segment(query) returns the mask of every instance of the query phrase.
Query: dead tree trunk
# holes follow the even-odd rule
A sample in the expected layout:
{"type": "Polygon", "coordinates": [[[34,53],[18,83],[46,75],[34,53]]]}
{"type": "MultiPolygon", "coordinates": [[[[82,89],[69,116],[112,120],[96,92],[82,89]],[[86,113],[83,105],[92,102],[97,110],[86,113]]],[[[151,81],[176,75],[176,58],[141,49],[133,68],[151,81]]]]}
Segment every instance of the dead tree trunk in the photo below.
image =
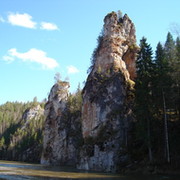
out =
{"type": "Polygon", "coordinates": [[[150,126],[150,120],[148,117],[147,122],[147,129],[148,143],[148,147],[149,159],[150,163],[151,163],[153,159],[152,154],[151,140],[150,126]]]}
{"type": "Polygon", "coordinates": [[[169,145],[168,130],[167,118],[166,109],[166,104],[165,97],[163,89],[162,88],[163,103],[164,117],[164,128],[165,142],[165,157],[167,162],[169,163],[170,161],[169,145]]]}

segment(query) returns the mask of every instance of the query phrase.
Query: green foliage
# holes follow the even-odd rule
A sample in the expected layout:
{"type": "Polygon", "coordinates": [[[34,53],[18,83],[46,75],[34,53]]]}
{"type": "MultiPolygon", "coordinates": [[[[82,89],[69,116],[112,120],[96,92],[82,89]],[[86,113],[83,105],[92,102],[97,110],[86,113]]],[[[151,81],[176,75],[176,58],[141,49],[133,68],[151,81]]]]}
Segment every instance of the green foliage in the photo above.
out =
{"type": "MultiPolygon", "coordinates": [[[[42,130],[44,122],[44,117],[42,116],[38,118],[40,119],[32,119],[25,121],[22,118],[24,112],[28,109],[33,108],[38,105],[41,104],[37,102],[37,98],[35,97],[33,101],[33,102],[24,103],[14,102],[8,102],[0,106],[0,157],[1,159],[18,160],[22,159],[23,152],[35,145],[38,146],[42,144],[42,130]],[[13,156],[11,155],[14,154],[13,156]]],[[[43,107],[43,102],[42,105],[43,107]]]]}
{"type": "Polygon", "coordinates": [[[34,107],[35,107],[39,104],[36,96],[35,98],[34,96],[32,104],[33,106],[34,107]]]}
{"type": "Polygon", "coordinates": [[[77,90],[75,94],[70,94],[68,98],[68,102],[67,106],[68,104],[68,109],[71,114],[79,114],[81,113],[82,103],[82,91],[80,87],[80,86],[79,84],[77,90]]]}
{"type": "Polygon", "coordinates": [[[168,62],[170,66],[174,66],[175,60],[176,60],[175,51],[176,47],[175,49],[175,40],[174,42],[173,37],[170,32],[167,34],[167,37],[164,48],[165,52],[165,57],[168,62]]]}
{"type": "Polygon", "coordinates": [[[176,41],[174,41],[172,36],[169,32],[164,46],[160,43],[157,44],[154,60],[152,57],[152,50],[149,44],[147,43],[144,37],[140,42],[140,51],[138,55],[137,62],[137,75],[135,89],[135,113],[137,121],[135,124],[134,132],[135,134],[134,142],[136,151],[134,150],[135,155],[133,155],[135,159],[146,159],[147,155],[151,155],[153,162],[157,162],[161,163],[166,161],[167,151],[165,144],[167,147],[167,142],[170,149],[170,156],[172,161],[171,163],[177,165],[179,156],[178,152],[180,148],[179,144],[175,142],[178,137],[180,126],[180,118],[179,114],[180,110],[180,98],[179,79],[180,75],[179,72],[180,42],[178,37],[176,41]],[[167,125],[165,122],[165,117],[167,117],[167,125]],[[169,142],[166,140],[169,136],[169,142]]]}
{"type": "Polygon", "coordinates": [[[104,35],[103,30],[98,37],[97,40],[97,46],[94,50],[91,57],[91,64],[87,72],[89,73],[94,67],[96,60],[98,54],[100,49],[101,49],[103,41],[103,35],[104,37],[103,33],[104,35]]]}
{"type": "Polygon", "coordinates": [[[148,149],[149,153],[149,157],[150,161],[152,160],[151,151],[151,146],[152,142],[151,135],[151,130],[150,126],[152,119],[151,111],[153,106],[152,105],[152,100],[151,102],[152,96],[152,89],[153,69],[154,65],[152,59],[152,49],[148,43],[146,42],[146,38],[143,37],[141,41],[140,42],[140,49],[137,60],[137,72],[136,87],[135,85],[136,91],[135,97],[136,105],[136,117],[138,121],[137,123],[138,135],[145,146],[148,149]]]}
{"type": "Polygon", "coordinates": [[[149,107],[144,105],[144,103],[145,101],[147,105],[150,105],[151,95],[151,88],[153,72],[153,67],[152,54],[152,50],[149,44],[148,45],[145,38],[142,38],[141,42],[140,43],[140,47],[141,49],[138,55],[137,62],[137,70],[136,87],[135,85],[136,91],[136,103],[137,115],[140,116],[141,116],[142,113],[145,114],[147,115],[142,117],[145,119],[149,116],[149,107]]]}

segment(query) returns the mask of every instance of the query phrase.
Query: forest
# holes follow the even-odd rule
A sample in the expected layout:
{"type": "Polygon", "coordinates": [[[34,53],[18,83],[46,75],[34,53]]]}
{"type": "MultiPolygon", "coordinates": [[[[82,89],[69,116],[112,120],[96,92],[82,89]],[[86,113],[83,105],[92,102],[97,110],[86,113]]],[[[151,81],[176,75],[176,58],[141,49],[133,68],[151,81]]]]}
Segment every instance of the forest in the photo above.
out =
{"type": "Polygon", "coordinates": [[[43,108],[44,106],[44,102],[38,103],[40,102],[37,102],[36,98],[31,102],[24,103],[16,102],[8,102],[0,106],[0,159],[11,160],[27,161],[32,162],[39,162],[41,149],[42,147],[42,130],[44,122],[44,116],[42,115],[38,116],[38,119],[34,117],[32,118],[25,118],[26,114],[30,109],[35,108],[39,105],[43,108]],[[33,152],[37,152],[37,154],[32,154],[33,152]],[[28,150],[29,152],[30,150],[29,155],[28,154],[28,150]]]}
{"type": "MultiPolygon", "coordinates": [[[[21,102],[8,102],[0,106],[0,160],[10,160],[30,162],[39,163],[41,158],[43,142],[43,132],[45,120],[44,112],[42,114],[42,110],[44,111],[44,107],[46,103],[46,98],[41,102],[37,102],[37,97],[35,97],[32,102],[23,103],[21,102]],[[27,113],[31,110],[32,117],[28,117],[27,113]],[[36,115],[34,111],[38,112],[36,115]]],[[[72,116],[76,116],[80,113],[81,109],[82,100],[81,95],[81,90],[79,84],[76,92],[72,94],[69,94],[68,101],[68,113],[72,116]]],[[[56,73],[54,78],[56,82],[60,80],[56,73]]]]}
{"type": "MultiPolygon", "coordinates": [[[[134,121],[132,131],[132,139],[129,145],[129,153],[133,162],[154,164],[158,166],[171,167],[174,169],[180,168],[180,154],[179,156],[180,148],[179,138],[180,132],[180,100],[180,39],[178,36],[175,40],[170,32],[167,35],[165,43],[158,43],[155,52],[153,52],[152,48],[145,37],[140,40],[139,49],[136,62],[137,74],[135,81],[135,86],[132,95],[134,98],[134,121]]],[[[34,101],[26,103],[12,102],[8,102],[0,106],[0,159],[17,160],[23,160],[22,153],[33,147],[39,147],[38,151],[40,159],[42,142],[44,117],[40,117],[37,124],[37,120],[32,119],[28,126],[26,129],[21,128],[25,122],[22,119],[22,115],[27,109],[39,104],[43,108],[45,103],[39,103],[34,100],[34,101]],[[17,137],[17,141],[13,141],[13,137],[17,137]],[[13,153],[21,156],[12,156],[13,153]],[[13,157],[20,157],[18,158],[11,158],[13,157]]],[[[80,87],[77,92],[69,97],[69,106],[71,111],[80,110],[82,101],[80,97],[80,87]]],[[[35,157],[34,158],[26,159],[26,161],[35,161],[35,157]]]]}
{"type": "Polygon", "coordinates": [[[136,120],[134,130],[134,140],[133,157],[139,159],[146,159],[147,162],[157,164],[167,164],[171,167],[176,168],[180,167],[180,158],[179,154],[180,150],[180,146],[178,138],[180,134],[180,92],[180,38],[178,37],[174,41],[172,34],[168,33],[165,43],[163,44],[159,42],[157,45],[156,50],[153,58],[153,52],[151,47],[148,43],[146,38],[143,37],[140,41],[140,50],[138,54],[136,65],[137,71],[137,76],[135,82],[135,99],[134,112],[136,120]]]}

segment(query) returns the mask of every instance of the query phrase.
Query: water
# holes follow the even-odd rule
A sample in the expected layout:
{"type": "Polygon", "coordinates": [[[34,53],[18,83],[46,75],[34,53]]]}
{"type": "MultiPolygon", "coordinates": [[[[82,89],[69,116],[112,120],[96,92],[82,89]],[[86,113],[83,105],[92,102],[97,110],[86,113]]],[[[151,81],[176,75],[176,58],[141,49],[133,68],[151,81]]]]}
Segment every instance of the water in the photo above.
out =
{"type": "Polygon", "coordinates": [[[50,167],[37,164],[22,163],[18,162],[8,161],[0,161],[0,180],[30,180],[28,179],[35,180],[180,180],[180,177],[167,175],[122,175],[118,174],[102,173],[93,172],[79,171],[78,170],[66,167],[50,167]]]}

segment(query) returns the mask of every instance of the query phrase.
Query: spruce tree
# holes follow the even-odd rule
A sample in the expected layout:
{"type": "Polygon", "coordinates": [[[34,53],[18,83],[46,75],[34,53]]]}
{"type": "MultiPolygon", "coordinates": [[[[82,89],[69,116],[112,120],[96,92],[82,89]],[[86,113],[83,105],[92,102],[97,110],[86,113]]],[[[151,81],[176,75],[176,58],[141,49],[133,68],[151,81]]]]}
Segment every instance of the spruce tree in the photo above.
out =
{"type": "MultiPolygon", "coordinates": [[[[161,44],[162,43],[158,43],[156,50],[155,61],[156,66],[155,71],[155,79],[153,80],[154,88],[154,101],[153,99],[155,106],[157,117],[156,115],[156,120],[159,120],[162,125],[163,128],[162,129],[164,135],[163,136],[165,146],[164,147],[164,156],[167,162],[170,162],[169,143],[168,123],[167,122],[167,101],[169,96],[168,96],[171,91],[170,88],[172,83],[170,73],[169,63],[167,58],[166,57],[166,53],[167,53],[161,44]]],[[[161,131],[161,129],[158,130],[161,131]]],[[[159,146],[161,145],[159,144],[158,144],[159,146]]],[[[158,136],[156,137],[159,138],[158,136]]],[[[158,135],[158,131],[157,134],[158,135]]]]}
{"type": "Polygon", "coordinates": [[[147,148],[149,157],[149,161],[152,162],[153,158],[152,153],[152,147],[151,130],[152,112],[151,114],[152,108],[152,83],[154,64],[153,66],[152,55],[153,53],[150,44],[148,44],[146,38],[143,37],[140,42],[140,49],[137,60],[137,70],[136,87],[135,85],[136,91],[136,100],[135,98],[136,104],[136,117],[138,121],[137,124],[137,130],[140,136],[139,136],[145,148],[146,147],[147,148]]]}
{"type": "Polygon", "coordinates": [[[171,69],[169,65],[168,59],[166,57],[166,52],[161,43],[159,42],[156,49],[155,56],[155,71],[153,83],[154,85],[154,93],[156,97],[154,98],[159,98],[154,101],[157,103],[161,103],[157,105],[161,107],[157,107],[159,110],[159,108],[162,109],[161,104],[162,106],[162,90],[167,93],[166,94],[170,93],[169,89],[170,89],[172,83],[170,73],[171,75],[171,69]]]}
{"type": "Polygon", "coordinates": [[[165,52],[165,56],[169,64],[169,65],[173,67],[176,60],[175,55],[176,50],[175,45],[175,41],[174,43],[173,37],[170,32],[168,32],[167,37],[164,48],[165,52]]]}
{"type": "Polygon", "coordinates": [[[166,62],[168,63],[169,67],[171,70],[170,75],[171,73],[171,78],[175,80],[176,78],[176,67],[177,63],[176,52],[176,47],[175,42],[173,38],[173,37],[170,32],[168,32],[164,48],[166,62]]]}
{"type": "Polygon", "coordinates": [[[174,113],[178,114],[177,110],[179,105],[179,94],[180,76],[179,70],[180,68],[180,41],[178,37],[175,43],[174,39],[173,41],[173,36],[169,33],[167,34],[167,38],[166,40],[164,49],[165,51],[165,58],[168,63],[170,71],[169,73],[172,80],[171,84],[169,87],[169,92],[170,96],[168,98],[168,107],[172,113],[174,113]]]}

